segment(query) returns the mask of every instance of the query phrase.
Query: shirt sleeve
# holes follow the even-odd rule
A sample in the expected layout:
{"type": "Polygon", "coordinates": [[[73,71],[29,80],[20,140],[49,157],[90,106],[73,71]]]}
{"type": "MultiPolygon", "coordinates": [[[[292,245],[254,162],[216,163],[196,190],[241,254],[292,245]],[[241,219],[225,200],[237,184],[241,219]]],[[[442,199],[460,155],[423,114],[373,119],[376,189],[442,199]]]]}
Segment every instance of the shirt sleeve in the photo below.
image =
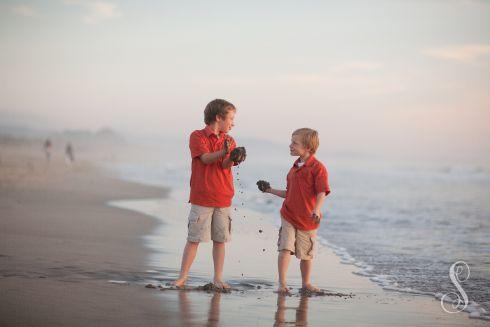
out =
{"type": "Polygon", "coordinates": [[[198,132],[200,131],[196,131],[191,134],[189,141],[189,145],[192,159],[193,158],[199,157],[203,154],[211,152],[210,151],[209,145],[205,138],[198,132]]]}
{"type": "Polygon", "coordinates": [[[330,189],[328,181],[328,173],[326,169],[323,165],[319,165],[319,167],[314,171],[315,189],[316,194],[323,192],[327,195],[330,193],[330,189]]]}

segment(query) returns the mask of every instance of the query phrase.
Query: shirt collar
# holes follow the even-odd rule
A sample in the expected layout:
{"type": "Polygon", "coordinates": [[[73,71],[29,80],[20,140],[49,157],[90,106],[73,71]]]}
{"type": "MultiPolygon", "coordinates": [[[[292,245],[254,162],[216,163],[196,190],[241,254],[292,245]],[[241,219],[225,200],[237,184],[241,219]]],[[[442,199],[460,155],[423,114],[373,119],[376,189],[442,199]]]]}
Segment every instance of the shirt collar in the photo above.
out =
{"type": "Polygon", "coordinates": [[[203,130],[207,138],[208,136],[208,139],[211,135],[215,135],[218,138],[220,138],[222,134],[224,134],[223,132],[219,132],[219,133],[217,136],[214,132],[209,125],[206,125],[206,126],[203,130]]]}
{"type": "MultiPolygon", "coordinates": [[[[300,167],[299,168],[307,166],[310,166],[315,158],[314,155],[310,155],[310,156],[302,166],[300,167]]],[[[299,157],[294,163],[293,166],[297,168],[298,168],[298,164],[300,159],[299,157]]]]}

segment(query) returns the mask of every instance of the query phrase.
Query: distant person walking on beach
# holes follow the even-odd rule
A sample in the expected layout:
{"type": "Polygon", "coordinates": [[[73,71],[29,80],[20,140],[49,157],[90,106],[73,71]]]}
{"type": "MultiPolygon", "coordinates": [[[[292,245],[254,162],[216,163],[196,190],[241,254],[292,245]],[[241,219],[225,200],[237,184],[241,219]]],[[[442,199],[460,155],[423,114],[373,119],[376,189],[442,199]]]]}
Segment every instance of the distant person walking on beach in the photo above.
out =
{"type": "Polygon", "coordinates": [[[73,147],[71,143],[69,141],[66,145],[65,150],[65,161],[66,163],[71,165],[75,160],[73,147]]]}
{"type": "Polygon", "coordinates": [[[286,277],[291,255],[295,254],[297,258],[301,260],[300,265],[302,280],[302,290],[316,292],[320,290],[311,284],[310,279],[313,259],[316,253],[317,243],[316,233],[322,216],[321,211],[325,198],[330,192],[328,181],[328,174],[324,165],[316,159],[314,155],[319,145],[318,133],[314,130],[307,128],[302,128],[293,132],[290,147],[290,156],[299,156],[288,173],[286,190],[273,189],[267,181],[260,180],[256,183],[261,192],[274,194],[285,199],[281,209],[281,227],[279,231],[278,248],[279,253],[278,257],[279,293],[289,293],[286,281],[286,277]]]}
{"type": "Polygon", "coordinates": [[[233,128],[236,109],[234,105],[222,99],[217,99],[210,102],[204,110],[204,116],[205,128],[191,133],[189,143],[192,160],[190,187],[190,199],[191,207],[188,219],[188,233],[187,242],[184,248],[179,278],[172,283],[174,286],[181,287],[185,285],[190,268],[195,258],[199,243],[213,241],[214,278],[213,283],[216,287],[226,289],[230,286],[223,281],[223,269],[225,254],[225,243],[230,241],[231,229],[231,204],[234,193],[233,177],[231,167],[239,164],[245,160],[246,154],[245,148],[236,146],[234,139],[226,134],[233,128]]]}
{"type": "Polygon", "coordinates": [[[51,153],[52,149],[52,144],[50,139],[48,137],[44,143],[43,147],[45,155],[47,162],[50,162],[51,153]]]}

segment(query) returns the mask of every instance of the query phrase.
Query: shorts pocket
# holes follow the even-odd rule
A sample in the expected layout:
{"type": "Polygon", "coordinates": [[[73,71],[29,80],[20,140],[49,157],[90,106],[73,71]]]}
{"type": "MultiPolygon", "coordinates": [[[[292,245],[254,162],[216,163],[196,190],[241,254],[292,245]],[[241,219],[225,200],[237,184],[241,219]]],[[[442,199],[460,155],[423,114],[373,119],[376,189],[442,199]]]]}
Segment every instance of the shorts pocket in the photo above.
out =
{"type": "Polygon", "coordinates": [[[278,238],[277,245],[279,249],[280,247],[281,241],[282,227],[280,227],[279,230],[278,234],[278,238]]]}
{"type": "Polygon", "coordinates": [[[307,256],[309,256],[313,257],[316,252],[316,248],[317,244],[316,239],[316,235],[310,235],[309,238],[310,246],[307,252],[307,256]]]}
{"type": "Polygon", "coordinates": [[[188,218],[188,228],[192,225],[190,224],[195,224],[199,222],[200,218],[200,215],[196,212],[191,210],[191,211],[188,218]]]}

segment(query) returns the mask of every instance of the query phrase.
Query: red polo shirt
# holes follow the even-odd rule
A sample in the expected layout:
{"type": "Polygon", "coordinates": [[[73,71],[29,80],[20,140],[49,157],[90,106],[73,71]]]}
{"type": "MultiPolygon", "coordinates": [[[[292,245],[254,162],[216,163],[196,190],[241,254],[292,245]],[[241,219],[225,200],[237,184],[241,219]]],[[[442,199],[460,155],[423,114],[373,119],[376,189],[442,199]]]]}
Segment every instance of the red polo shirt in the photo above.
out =
{"type": "Polygon", "coordinates": [[[199,157],[203,154],[215,152],[223,149],[223,145],[225,138],[229,138],[231,142],[230,151],[236,147],[236,144],[232,137],[224,133],[216,135],[208,125],[204,129],[194,131],[190,136],[189,144],[192,160],[192,167],[190,185],[190,195],[189,202],[193,204],[209,207],[227,207],[231,206],[231,201],[234,194],[233,178],[231,168],[222,168],[223,160],[229,156],[224,157],[211,164],[204,164],[199,157]]]}
{"type": "Polygon", "coordinates": [[[329,195],[330,191],[328,180],[328,173],[324,165],[320,162],[312,155],[307,160],[300,168],[298,165],[299,159],[295,161],[287,176],[287,183],[286,196],[281,209],[281,215],[296,228],[302,230],[313,230],[318,228],[319,224],[315,223],[311,216],[315,206],[317,194],[323,192],[329,195]]]}

